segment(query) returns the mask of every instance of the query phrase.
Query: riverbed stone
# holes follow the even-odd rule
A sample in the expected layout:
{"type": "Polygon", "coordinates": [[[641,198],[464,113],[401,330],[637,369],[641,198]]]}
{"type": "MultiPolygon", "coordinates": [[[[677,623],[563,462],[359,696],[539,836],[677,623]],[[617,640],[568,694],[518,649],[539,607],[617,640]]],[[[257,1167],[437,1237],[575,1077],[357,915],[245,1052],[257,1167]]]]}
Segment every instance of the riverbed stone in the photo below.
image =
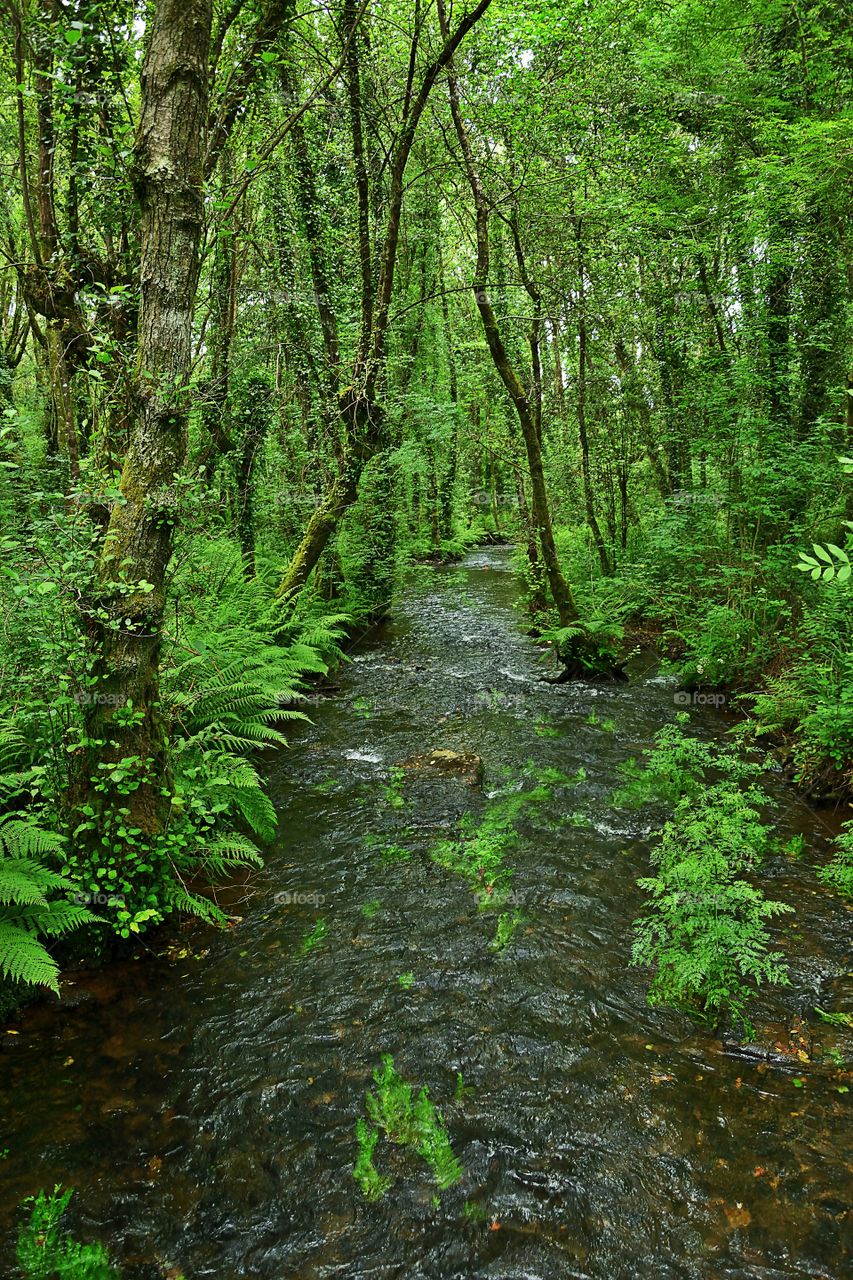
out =
{"type": "Polygon", "coordinates": [[[480,786],[483,780],[484,770],[482,758],[471,751],[456,751],[448,749],[436,749],[428,753],[414,755],[405,760],[402,767],[406,770],[443,775],[458,778],[471,786],[480,786]]]}

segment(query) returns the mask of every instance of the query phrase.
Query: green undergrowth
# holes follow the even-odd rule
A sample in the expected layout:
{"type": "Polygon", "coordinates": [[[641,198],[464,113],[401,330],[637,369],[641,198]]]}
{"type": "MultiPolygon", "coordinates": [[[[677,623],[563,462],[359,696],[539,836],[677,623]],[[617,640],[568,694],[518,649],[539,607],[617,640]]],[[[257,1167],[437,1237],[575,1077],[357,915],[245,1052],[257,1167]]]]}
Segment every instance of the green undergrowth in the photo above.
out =
{"type": "MultiPolygon", "coordinates": [[[[370,833],[364,837],[363,843],[365,848],[375,855],[380,862],[385,863],[401,862],[410,860],[412,856],[412,851],[396,841],[390,840],[384,835],[370,833]]],[[[397,832],[398,839],[404,839],[411,833],[407,830],[397,832]]]]}
{"type": "Polygon", "coordinates": [[[622,623],[614,617],[590,612],[587,616],[570,625],[543,630],[541,639],[552,646],[560,661],[570,667],[575,666],[588,675],[607,674],[619,668],[624,649],[625,629],[622,623]]]}
{"type": "MultiPolygon", "coordinates": [[[[54,529],[37,538],[42,556],[37,575],[17,544],[9,544],[9,569],[0,583],[0,617],[7,635],[3,671],[5,704],[0,704],[0,811],[4,814],[0,845],[0,972],[21,986],[34,984],[56,989],[57,969],[44,944],[68,931],[87,928],[82,950],[94,956],[111,934],[127,939],[145,932],[173,914],[191,913],[220,926],[227,922],[223,911],[194,885],[214,882],[238,868],[260,864],[260,846],[272,838],[278,821],[256,758],[266,748],[286,744],[285,726],[306,718],[300,708],[309,679],[324,674],[339,660],[347,620],[342,615],[289,612],[274,600],[274,572],[259,562],[255,577],[248,578],[239,545],[227,537],[186,536],[177,552],[160,670],[160,705],[169,752],[158,761],[126,758],[97,763],[83,800],[76,799],[74,762],[97,757],[107,745],[86,737],[84,710],[93,702],[108,704],[110,695],[91,659],[84,658],[79,605],[91,567],[92,547],[82,515],[65,505],[54,529]],[[130,818],[137,788],[151,773],[162,781],[165,821],[156,836],[146,837],[130,818]]],[[[130,704],[112,709],[112,724],[132,724],[141,713],[130,704]]]]}
{"type": "Polygon", "coordinates": [[[708,781],[723,774],[732,781],[748,782],[759,777],[763,766],[740,755],[734,746],[702,740],[683,732],[690,719],[688,713],[678,713],[675,723],[664,726],[655,736],[653,748],[646,752],[642,762],[632,758],[620,767],[624,783],[612,796],[612,802],[619,807],[639,807],[651,803],[674,804],[685,797],[696,798],[701,795],[708,781]]]}
{"type": "Polygon", "coordinates": [[[367,1201],[377,1201],[392,1185],[392,1178],[380,1176],[374,1164],[374,1151],[380,1136],[378,1131],[370,1126],[364,1118],[359,1118],[356,1124],[357,1155],[353,1170],[353,1176],[367,1201]]]}
{"type": "Polygon", "coordinates": [[[552,801],[556,785],[571,785],[580,779],[580,775],[571,778],[555,768],[537,768],[530,763],[519,781],[508,783],[487,801],[485,811],[478,816],[472,813],[463,815],[457,838],[439,841],[434,847],[431,856],[435,863],[466,881],[477,899],[480,909],[500,911],[491,949],[501,950],[508,944],[522,921],[521,913],[501,911],[511,897],[514,869],[507,861],[507,856],[520,840],[518,825],[525,819],[541,815],[543,807],[552,801]],[[524,790],[524,781],[533,781],[535,785],[524,790]]]}
{"type": "Polygon", "coordinates": [[[453,1151],[441,1113],[432,1102],[427,1088],[423,1087],[416,1093],[414,1087],[398,1075],[392,1055],[383,1055],[380,1066],[373,1071],[374,1089],[365,1094],[365,1106],[369,1122],[361,1117],[356,1124],[357,1156],[352,1174],[367,1200],[378,1200],[391,1185],[392,1180],[379,1174],[374,1163],[374,1154],[381,1131],[394,1144],[405,1147],[426,1162],[439,1189],[445,1191],[461,1179],[463,1170],[453,1151]]]}
{"type": "Polygon", "coordinates": [[[503,912],[498,916],[495,934],[489,948],[494,951],[502,951],[512,940],[518,929],[524,921],[524,917],[521,911],[517,910],[512,912],[503,912]]]}
{"type": "Polygon", "coordinates": [[[406,803],[403,791],[406,775],[405,769],[400,766],[393,766],[389,771],[387,784],[383,789],[383,794],[386,804],[393,809],[402,809],[406,803]]]}
{"type": "Polygon", "coordinates": [[[819,878],[834,891],[847,898],[853,898],[853,821],[849,821],[842,826],[837,839],[832,860],[818,872],[819,878]]]}
{"type": "Polygon", "coordinates": [[[783,954],[772,949],[768,921],[793,910],[788,904],[767,900],[755,880],[763,857],[772,845],[772,828],[761,820],[771,802],[757,782],[760,766],[739,758],[730,748],[688,738],[680,724],[660,730],[647,756],[645,769],[634,768],[620,798],[633,804],[664,800],[674,804],[673,816],[656,832],[651,857],[654,874],[637,882],[650,897],[644,913],[636,923],[631,963],[652,969],[649,1003],[684,1010],[716,1027],[725,1014],[738,1032],[750,1036],[754,1030],[746,1009],[758,986],[789,984],[783,954]]]}
{"type": "Polygon", "coordinates": [[[82,904],[73,900],[74,883],[51,868],[48,861],[59,862],[64,858],[64,841],[57,833],[43,830],[31,819],[7,815],[0,818],[0,976],[17,987],[43,986],[59,994],[59,966],[45,944],[85,925],[97,923],[97,917],[82,904]]]}

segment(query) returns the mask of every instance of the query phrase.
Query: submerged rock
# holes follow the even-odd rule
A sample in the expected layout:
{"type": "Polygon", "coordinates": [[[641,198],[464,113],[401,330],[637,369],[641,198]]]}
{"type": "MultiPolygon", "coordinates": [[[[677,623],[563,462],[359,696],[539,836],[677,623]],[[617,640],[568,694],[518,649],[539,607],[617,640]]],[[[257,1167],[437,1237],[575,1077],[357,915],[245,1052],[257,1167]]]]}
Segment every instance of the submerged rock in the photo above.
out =
{"type": "Polygon", "coordinates": [[[410,756],[401,766],[406,770],[431,773],[459,778],[469,786],[478,786],[482,785],[484,769],[482,758],[472,752],[437,749],[428,754],[410,756]]]}

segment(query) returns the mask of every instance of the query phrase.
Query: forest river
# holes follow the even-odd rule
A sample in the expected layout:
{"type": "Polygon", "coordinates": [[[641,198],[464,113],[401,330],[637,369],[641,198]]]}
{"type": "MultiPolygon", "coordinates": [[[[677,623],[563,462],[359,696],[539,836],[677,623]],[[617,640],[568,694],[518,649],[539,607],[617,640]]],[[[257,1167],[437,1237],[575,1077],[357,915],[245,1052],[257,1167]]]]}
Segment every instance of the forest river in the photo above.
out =
{"type": "MultiPolygon", "coordinates": [[[[833,1009],[850,989],[849,909],[818,886],[811,867],[824,842],[822,819],[773,778],[782,835],[805,834],[804,857],[773,856],[763,872],[767,895],[798,904],[775,930],[791,967],[792,986],[756,1001],[757,1045],[713,1037],[680,1014],[646,1007],[647,974],[629,966],[632,922],[644,902],[635,880],[648,871],[649,833],[664,815],[613,806],[621,769],[679,709],[674,684],[638,658],[628,685],[548,684],[555,669],[525,632],[508,548],[471,552],[460,566],[415,566],[405,577],[391,620],[359,642],[328,694],[311,699],[311,724],[293,728],[290,748],[269,763],[281,831],[263,870],[227,896],[235,927],[221,934],[190,924],[162,954],[68,980],[62,1013],[46,1004],[31,1009],[0,1038],[0,1184],[0,1275],[11,1273],[17,1203],[40,1186],[74,1186],[71,1225],[78,1238],[104,1240],[128,1280],[184,1275],[187,1280],[370,1278],[377,1280],[630,1280],[784,1280],[850,1276],[851,1096],[826,1050],[844,1037],[814,1015],[815,1006],[833,1009]],[[530,763],[567,774],[512,847],[514,903],[524,918],[506,948],[493,949],[494,915],[480,909],[467,883],[431,860],[430,849],[530,763]],[[425,1163],[382,1139],[374,1160],[394,1184],[377,1202],[367,1202],[353,1178],[356,1124],[383,1053],[440,1108],[464,1175],[440,1195],[425,1163]],[[435,749],[475,753],[484,763],[483,787],[400,765],[435,749]]],[[[691,731],[719,738],[727,726],[716,710],[691,706],[691,731]]]]}

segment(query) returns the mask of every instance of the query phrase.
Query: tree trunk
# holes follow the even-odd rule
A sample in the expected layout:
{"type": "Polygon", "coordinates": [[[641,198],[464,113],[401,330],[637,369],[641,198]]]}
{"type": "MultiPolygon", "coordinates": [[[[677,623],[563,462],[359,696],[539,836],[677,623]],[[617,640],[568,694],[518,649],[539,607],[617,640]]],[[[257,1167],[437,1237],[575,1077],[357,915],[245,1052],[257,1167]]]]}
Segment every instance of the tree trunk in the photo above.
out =
{"type": "Polygon", "coordinates": [[[354,463],[342,470],[311,517],[302,539],[293,555],[276,594],[280,598],[286,600],[292,597],[303,587],[323,552],[340,519],[354,502],[358,492],[358,483],[362,468],[360,464],[354,463]]]}
{"type": "Polygon", "coordinates": [[[579,365],[576,408],[577,412],[584,500],[587,523],[591,532],[603,575],[608,576],[611,571],[608,553],[596,515],[590,465],[590,456],[587,423],[587,389],[588,335],[585,311],[585,295],[581,276],[579,287],[581,299],[581,308],[578,324],[579,365]]]}
{"type": "MultiPolygon", "coordinates": [[[[487,292],[489,269],[489,213],[485,195],[475,166],[473,154],[459,104],[458,89],[451,61],[448,67],[451,109],[475,205],[476,219],[477,259],[473,289],[487,344],[494,364],[515,407],[526,449],[531,486],[531,514],[539,539],[551,594],[562,626],[576,619],[577,612],[571,590],[561,570],[554,539],[542,459],[540,438],[535,413],[513,367],[500,333],[498,321],[487,292]]],[[[444,18],[444,5],[439,3],[439,14],[444,18]]]]}
{"type": "MultiPolygon", "coordinates": [[[[86,708],[86,733],[90,745],[79,765],[77,804],[97,794],[99,818],[82,825],[122,851],[128,879],[137,857],[145,862],[163,825],[169,809],[168,742],[159,707],[159,666],[168,563],[172,552],[175,517],[175,479],[185,460],[193,313],[199,277],[199,249],[203,218],[203,165],[208,114],[208,64],[212,0],[158,0],[141,77],[142,103],[135,158],[141,244],[137,411],[120,483],[124,504],[113,506],[86,620],[96,657],[97,695],[86,708]],[[124,767],[104,772],[103,765],[124,760],[124,767]],[[111,831],[111,824],[120,822],[121,832],[111,831]]],[[[131,901],[142,902],[145,874],[134,879],[131,901]]]]}
{"type": "Polygon", "coordinates": [[[451,421],[448,444],[448,455],[439,486],[440,518],[440,534],[443,539],[451,539],[453,531],[453,506],[458,460],[458,377],[446,288],[446,275],[444,261],[439,240],[438,259],[443,331],[448,367],[448,386],[451,410],[451,421]]]}
{"type": "MultiPolygon", "coordinates": [[[[412,89],[419,33],[411,44],[410,81],[405,98],[400,132],[387,168],[387,214],[378,270],[370,273],[370,288],[368,292],[368,263],[360,237],[362,286],[361,345],[347,386],[338,399],[344,428],[346,445],[340,474],[313,517],[276,593],[281,598],[302,587],[322,554],[342,515],[356,499],[360,474],[367,462],[384,446],[385,421],[378,393],[386,368],[386,345],[399,243],[401,216],[405,191],[404,178],[418,126],[437,79],[464,38],[487,10],[492,0],[481,0],[460,20],[451,36],[442,22],[443,48],[424,73],[416,94],[412,89]]],[[[363,175],[360,162],[361,100],[357,41],[352,39],[348,48],[348,88],[354,133],[353,142],[360,215],[364,198],[363,175]]],[[[347,8],[350,22],[354,17],[351,5],[347,8]]]]}

